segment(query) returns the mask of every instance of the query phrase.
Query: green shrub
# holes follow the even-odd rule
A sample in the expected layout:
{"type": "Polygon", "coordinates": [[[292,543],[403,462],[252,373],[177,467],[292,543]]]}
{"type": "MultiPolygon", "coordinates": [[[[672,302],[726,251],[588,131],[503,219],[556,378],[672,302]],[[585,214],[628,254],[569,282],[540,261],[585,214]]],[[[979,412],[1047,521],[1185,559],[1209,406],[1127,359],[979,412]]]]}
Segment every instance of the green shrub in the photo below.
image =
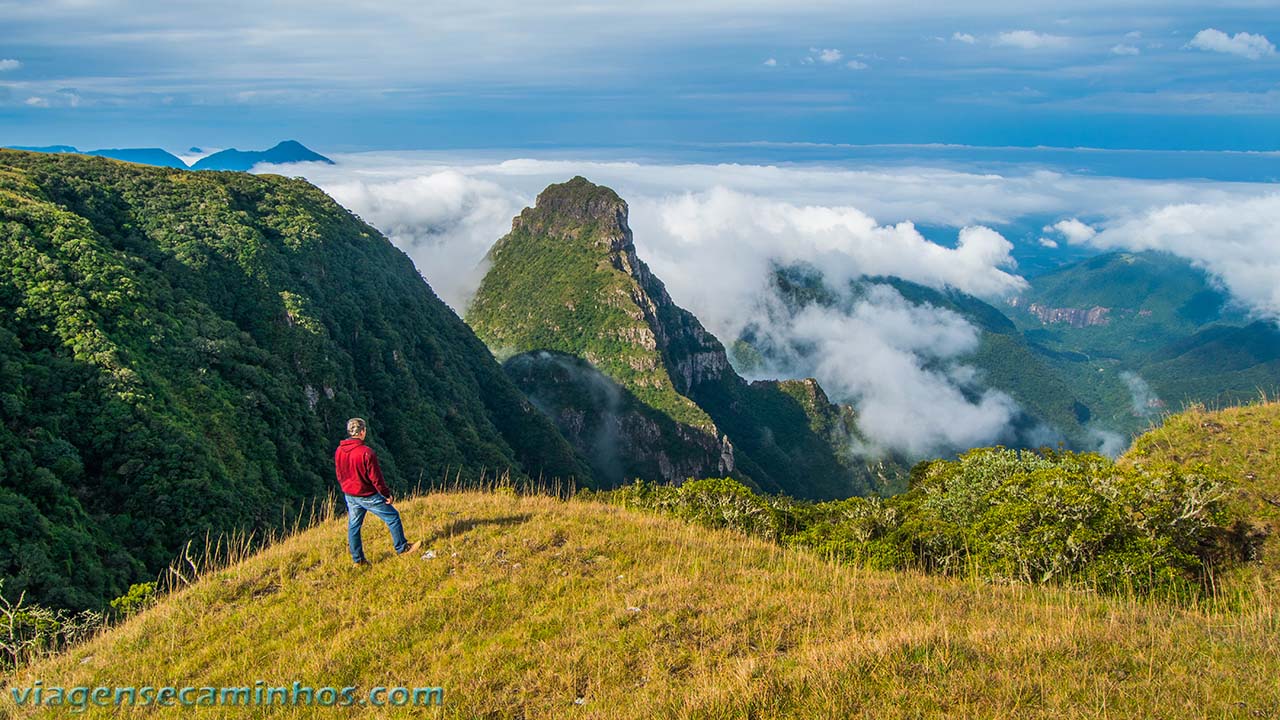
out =
{"type": "Polygon", "coordinates": [[[157,583],[152,581],[147,583],[138,583],[131,585],[127,593],[112,600],[109,605],[115,613],[117,617],[124,618],[130,617],[145,609],[155,602],[157,598],[157,583]]]}

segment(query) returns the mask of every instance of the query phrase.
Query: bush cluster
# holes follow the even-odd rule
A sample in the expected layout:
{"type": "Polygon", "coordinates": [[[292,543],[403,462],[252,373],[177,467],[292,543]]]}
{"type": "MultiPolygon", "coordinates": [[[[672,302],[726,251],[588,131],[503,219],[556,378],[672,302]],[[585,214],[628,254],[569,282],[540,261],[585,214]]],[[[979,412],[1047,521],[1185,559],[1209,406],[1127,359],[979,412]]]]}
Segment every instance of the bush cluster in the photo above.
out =
{"type": "Polygon", "coordinates": [[[728,528],[788,545],[811,548],[845,561],[880,569],[907,569],[1029,582],[1083,585],[1107,592],[1159,593],[1183,596],[1200,592],[1213,571],[1244,555],[1232,543],[1223,482],[1205,472],[1120,466],[1099,454],[985,448],[967,452],[954,460],[935,460],[915,466],[908,492],[888,498],[856,498],[819,504],[758,494],[730,479],[706,479],[669,487],[640,482],[609,494],[612,500],[627,506],[659,510],[709,527],[728,528]]]}

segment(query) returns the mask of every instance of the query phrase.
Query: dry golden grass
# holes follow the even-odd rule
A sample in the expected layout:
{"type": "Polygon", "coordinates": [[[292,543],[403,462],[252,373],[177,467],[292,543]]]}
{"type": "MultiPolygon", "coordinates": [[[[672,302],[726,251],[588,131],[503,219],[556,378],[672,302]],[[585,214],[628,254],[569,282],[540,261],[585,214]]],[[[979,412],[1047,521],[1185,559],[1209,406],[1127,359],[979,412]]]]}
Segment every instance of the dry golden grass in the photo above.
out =
{"type": "MultiPolygon", "coordinates": [[[[986,717],[1028,718],[1271,717],[1280,714],[1280,619],[1271,590],[1258,588],[1234,611],[1181,607],[1070,591],[861,570],[730,533],[689,526],[672,519],[600,504],[498,493],[442,493],[399,503],[411,537],[427,538],[438,558],[392,557],[384,526],[371,518],[364,533],[372,567],[363,570],[350,566],[342,518],[299,533],[230,568],[210,574],[92,642],[18,673],[7,684],[196,686],[289,685],[295,680],[313,686],[442,686],[446,704],[434,710],[305,708],[169,709],[157,713],[211,717],[702,718],[986,717]]],[[[89,708],[85,716],[121,716],[119,711],[89,708]]]]}

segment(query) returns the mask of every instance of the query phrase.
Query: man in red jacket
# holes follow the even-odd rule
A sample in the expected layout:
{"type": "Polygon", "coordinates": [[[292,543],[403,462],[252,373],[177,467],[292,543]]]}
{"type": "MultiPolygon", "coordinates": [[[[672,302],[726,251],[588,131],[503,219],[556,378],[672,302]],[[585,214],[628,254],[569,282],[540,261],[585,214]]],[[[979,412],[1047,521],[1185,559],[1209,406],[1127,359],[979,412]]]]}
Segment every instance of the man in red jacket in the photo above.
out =
{"type": "Polygon", "coordinates": [[[371,512],[386,523],[390,531],[395,551],[402,555],[416,551],[422,545],[421,541],[410,543],[406,540],[398,511],[394,508],[392,493],[386,485],[374,450],[363,443],[367,433],[367,422],[361,418],[352,418],[347,423],[348,438],[342,441],[335,452],[335,466],[337,478],[344,494],[349,513],[348,534],[349,547],[353,561],[357,566],[367,564],[362,547],[361,531],[366,512],[371,512]]]}

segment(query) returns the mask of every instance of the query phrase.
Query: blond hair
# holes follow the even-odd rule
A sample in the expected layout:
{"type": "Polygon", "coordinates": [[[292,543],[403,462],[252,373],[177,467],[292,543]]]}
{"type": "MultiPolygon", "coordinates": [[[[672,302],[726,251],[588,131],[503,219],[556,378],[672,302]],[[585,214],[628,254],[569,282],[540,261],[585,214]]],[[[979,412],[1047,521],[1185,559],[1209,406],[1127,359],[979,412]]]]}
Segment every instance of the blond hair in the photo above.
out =
{"type": "Polygon", "coordinates": [[[363,418],[355,417],[348,420],[346,426],[348,436],[354,437],[367,429],[367,423],[363,418]]]}

